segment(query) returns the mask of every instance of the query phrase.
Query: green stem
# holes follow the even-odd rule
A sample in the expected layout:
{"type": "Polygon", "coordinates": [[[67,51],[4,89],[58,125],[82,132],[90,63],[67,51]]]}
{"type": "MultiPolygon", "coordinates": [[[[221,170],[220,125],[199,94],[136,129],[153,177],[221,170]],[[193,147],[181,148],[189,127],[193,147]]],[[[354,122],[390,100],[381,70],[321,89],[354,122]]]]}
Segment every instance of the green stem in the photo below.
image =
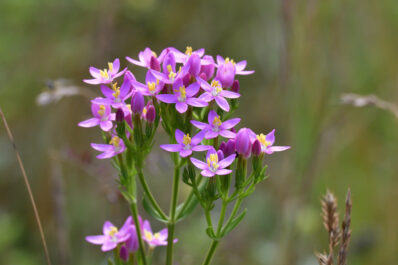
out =
{"type": "Polygon", "coordinates": [[[226,226],[225,224],[224,228],[228,226],[228,224],[232,221],[239,209],[243,199],[242,198],[238,198],[230,215],[230,216],[226,222],[226,226]]]}
{"type": "Polygon", "coordinates": [[[118,245],[114,250],[113,252],[114,256],[115,265],[120,265],[121,263],[119,252],[120,252],[120,246],[118,245]]]}
{"type": "Polygon", "coordinates": [[[168,226],[168,239],[167,250],[166,265],[172,265],[173,259],[173,251],[174,245],[173,241],[174,235],[174,230],[176,218],[175,213],[176,213],[176,209],[178,197],[179,183],[179,175],[180,169],[179,165],[176,165],[174,171],[173,181],[172,196],[170,207],[170,214],[168,226]]]}
{"type": "Polygon", "coordinates": [[[151,203],[155,209],[163,219],[167,220],[167,217],[158,204],[155,199],[151,192],[149,187],[142,172],[142,169],[138,168],[138,176],[141,184],[143,188],[146,195],[151,203]]]}
{"type": "MultiPolygon", "coordinates": [[[[143,265],[147,265],[147,264],[144,247],[140,225],[136,225],[136,231],[139,245],[139,249],[142,261],[143,261],[143,265]]],[[[139,224],[138,213],[136,202],[133,202],[131,205],[132,217],[133,215],[134,222],[135,224],[139,224]]]]}
{"type": "Polygon", "coordinates": [[[220,217],[217,229],[217,237],[219,237],[221,232],[221,229],[223,225],[223,223],[225,216],[228,203],[225,201],[222,202],[221,214],[220,212],[220,217]]]}
{"type": "Polygon", "coordinates": [[[215,240],[214,240],[211,245],[209,249],[206,257],[203,263],[201,264],[204,265],[209,265],[214,255],[216,249],[219,243],[219,241],[215,240]]]}

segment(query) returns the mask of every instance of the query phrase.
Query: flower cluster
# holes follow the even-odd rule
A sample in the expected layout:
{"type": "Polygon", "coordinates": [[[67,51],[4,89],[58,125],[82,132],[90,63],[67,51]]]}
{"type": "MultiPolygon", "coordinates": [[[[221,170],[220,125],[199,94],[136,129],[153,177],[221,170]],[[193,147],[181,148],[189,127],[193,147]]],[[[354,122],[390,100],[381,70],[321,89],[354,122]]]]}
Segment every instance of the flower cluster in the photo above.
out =
{"type": "MultiPolygon", "coordinates": [[[[267,155],[286,150],[291,147],[275,145],[275,129],[267,134],[257,134],[248,128],[236,128],[242,119],[231,116],[239,104],[240,86],[237,75],[251,75],[255,71],[245,70],[247,64],[245,60],[237,62],[229,58],[224,58],[218,55],[215,60],[212,55],[206,55],[204,49],[193,50],[190,46],[183,52],[169,46],[158,55],[148,47],[138,54],[138,59],[126,57],[127,61],[145,70],[145,80],[137,80],[131,71],[125,68],[121,71],[119,58],[115,60],[102,70],[91,66],[89,71],[93,78],[84,80],[87,84],[98,85],[103,96],[91,99],[91,110],[93,117],[79,123],[81,127],[100,127],[105,143],[91,143],[92,148],[100,152],[98,159],[112,159],[120,174],[120,190],[126,199],[130,203],[134,220],[138,220],[135,178],[138,177],[144,192],[144,209],[157,220],[167,223],[169,230],[164,229],[154,235],[147,220],[136,226],[130,217],[120,230],[107,221],[104,225],[103,235],[86,237],[89,242],[102,245],[102,251],[118,248],[123,259],[139,248],[139,260],[146,265],[146,255],[141,242],[146,241],[150,248],[161,245],[167,245],[166,265],[172,265],[174,235],[174,225],[189,214],[197,204],[205,210],[208,227],[206,231],[210,238],[217,241],[228,233],[243,219],[244,213],[237,215],[241,201],[253,191],[255,185],[266,178],[265,172],[267,166],[263,166],[263,158],[267,155]],[[159,146],[164,150],[171,153],[174,164],[173,188],[169,217],[164,213],[152,194],[143,174],[144,161],[154,144],[154,136],[160,124],[169,136],[170,142],[159,146]],[[218,198],[223,201],[222,206],[226,207],[231,202],[236,201],[236,205],[225,225],[219,224],[216,233],[209,216],[218,198]],[[180,169],[183,169],[182,178],[183,182],[192,188],[191,194],[185,203],[177,207],[180,169]],[[252,162],[251,175],[246,165],[250,158],[252,162]],[[230,183],[235,174],[234,188],[230,183]]],[[[213,255],[215,251],[209,251],[209,255],[213,255]]],[[[225,208],[222,212],[225,216],[225,208]]]]}
{"type": "MultiPolygon", "coordinates": [[[[121,259],[128,261],[130,253],[134,253],[138,250],[139,246],[137,231],[136,226],[133,221],[133,219],[130,215],[126,220],[122,227],[119,229],[109,221],[106,221],[103,226],[103,234],[99,235],[87,236],[86,239],[89,243],[96,245],[101,245],[101,249],[104,253],[112,250],[119,249],[119,254],[121,259]]],[[[141,221],[143,220],[139,216],[140,230],[143,232],[141,236],[143,240],[147,243],[150,248],[154,248],[157,246],[167,246],[168,229],[167,228],[155,233],[152,232],[151,226],[148,220],[141,221]]],[[[177,242],[176,238],[173,242],[177,242]]]]}

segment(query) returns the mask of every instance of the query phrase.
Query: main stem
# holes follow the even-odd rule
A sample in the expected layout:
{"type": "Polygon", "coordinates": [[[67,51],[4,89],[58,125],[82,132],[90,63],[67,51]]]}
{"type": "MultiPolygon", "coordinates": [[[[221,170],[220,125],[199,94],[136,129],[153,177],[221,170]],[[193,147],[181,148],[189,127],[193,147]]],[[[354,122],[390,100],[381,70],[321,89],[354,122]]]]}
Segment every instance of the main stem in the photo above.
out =
{"type": "MultiPolygon", "coordinates": [[[[225,201],[223,201],[221,210],[220,217],[217,228],[217,232],[216,237],[219,238],[221,234],[223,224],[225,216],[228,203],[225,201]]],[[[212,243],[207,254],[205,259],[203,263],[203,265],[209,265],[214,255],[216,249],[219,243],[219,239],[215,239],[212,243]]]]}
{"type": "Polygon", "coordinates": [[[179,165],[176,165],[174,171],[173,181],[172,196],[170,207],[170,214],[168,226],[168,239],[167,250],[166,265],[172,265],[173,259],[174,241],[173,243],[174,234],[174,230],[176,218],[175,213],[176,215],[176,210],[178,197],[179,183],[179,173],[180,169],[179,165]]]}
{"type": "Polygon", "coordinates": [[[131,205],[132,217],[133,217],[136,229],[137,237],[138,237],[139,249],[141,256],[142,262],[143,260],[143,265],[147,265],[147,263],[144,249],[144,245],[142,237],[141,229],[138,216],[138,211],[136,202],[132,202],[131,205]]]}

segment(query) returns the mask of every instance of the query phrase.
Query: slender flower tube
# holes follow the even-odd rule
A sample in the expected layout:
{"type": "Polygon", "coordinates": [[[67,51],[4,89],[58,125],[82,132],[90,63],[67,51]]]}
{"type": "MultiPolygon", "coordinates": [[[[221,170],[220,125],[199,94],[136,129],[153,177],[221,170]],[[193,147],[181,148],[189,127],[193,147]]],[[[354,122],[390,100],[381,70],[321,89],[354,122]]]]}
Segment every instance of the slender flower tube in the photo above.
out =
{"type": "Polygon", "coordinates": [[[177,129],[176,129],[175,133],[175,137],[177,142],[177,144],[168,144],[160,145],[161,148],[167,151],[172,152],[179,152],[180,156],[182,157],[186,157],[191,155],[193,151],[197,152],[204,151],[211,149],[213,147],[206,145],[200,145],[200,142],[203,140],[204,136],[204,131],[200,132],[191,138],[189,134],[184,134],[181,130],[177,129]]]}
{"type": "Polygon", "coordinates": [[[186,87],[183,84],[182,79],[178,78],[173,84],[173,88],[174,94],[163,94],[157,95],[157,99],[163,102],[171,104],[175,104],[176,108],[179,113],[183,113],[187,111],[188,105],[196,107],[204,107],[208,105],[206,101],[193,97],[199,92],[200,86],[198,83],[194,83],[186,87]]]}
{"type": "Polygon", "coordinates": [[[260,156],[261,152],[262,154],[262,149],[260,141],[256,139],[253,143],[252,146],[252,154],[255,156],[260,156]]]}
{"type": "Polygon", "coordinates": [[[132,96],[131,101],[131,109],[133,114],[141,114],[145,106],[145,100],[143,95],[139,91],[135,91],[132,96]]]}
{"type": "Polygon", "coordinates": [[[249,129],[247,128],[243,128],[238,131],[238,132],[235,139],[236,145],[236,150],[238,154],[242,155],[246,158],[249,158],[251,153],[252,144],[251,141],[251,137],[256,134],[249,129]]]}
{"type": "Polygon", "coordinates": [[[131,236],[129,232],[130,227],[132,224],[132,217],[128,217],[124,224],[120,230],[110,222],[106,221],[103,226],[103,235],[87,236],[86,239],[87,242],[97,245],[102,245],[101,250],[105,252],[112,250],[117,247],[118,244],[126,242],[129,238],[131,236]]]}
{"type": "Polygon", "coordinates": [[[94,117],[84,121],[78,123],[78,126],[87,128],[89,127],[93,127],[99,125],[102,130],[105,131],[109,131],[111,130],[113,126],[112,121],[115,120],[115,114],[111,113],[111,109],[109,105],[104,105],[100,104],[92,103],[91,108],[92,113],[94,117]]]}
{"type": "Polygon", "coordinates": [[[91,147],[96,150],[99,151],[104,152],[96,157],[99,159],[105,159],[113,157],[123,152],[126,148],[124,143],[122,139],[117,136],[113,136],[109,143],[110,144],[101,144],[91,143],[91,147]]]}
{"type": "Polygon", "coordinates": [[[260,142],[261,146],[261,152],[268,154],[271,154],[275,152],[286,151],[284,150],[290,149],[290,146],[275,146],[273,145],[275,141],[275,137],[274,132],[275,134],[275,129],[266,135],[262,134],[256,136],[256,139],[260,142]]]}
{"type": "Polygon", "coordinates": [[[225,169],[232,164],[236,156],[235,154],[231,155],[226,158],[219,161],[219,157],[217,153],[214,148],[209,150],[206,156],[206,162],[201,161],[192,157],[190,159],[193,164],[198,168],[202,170],[201,174],[206,177],[212,177],[215,175],[225,175],[229,174],[233,171],[229,169],[225,169]]]}
{"type": "MultiPolygon", "coordinates": [[[[143,221],[143,234],[143,238],[148,244],[150,248],[153,248],[157,246],[167,246],[168,230],[169,229],[165,228],[160,231],[156,233],[153,233],[150,224],[148,220],[143,221]]],[[[174,239],[174,243],[175,243],[179,240],[178,239],[174,239]]]]}
{"type": "Polygon", "coordinates": [[[235,137],[235,133],[231,132],[230,129],[240,122],[240,118],[236,118],[228,120],[223,122],[220,120],[220,116],[213,110],[211,110],[208,115],[208,124],[201,122],[193,120],[191,122],[194,126],[200,129],[205,131],[205,137],[206,139],[210,139],[218,137],[220,135],[226,138],[233,138],[235,137]]]}
{"type": "Polygon", "coordinates": [[[90,74],[92,75],[93,79],[87,79],[83,80],[85,83],[94,85],[103,84],[108,84],[112,82],[113,82],[113,80],[122,75],[126,72],[127,68],[119,72],[120,65],[120,61],[117,57],[113,62],[109,62],[108,65],[108,69],[101,70],[94,67],[90,67],[89,70],[90,74]]]}
{"type": "Polygon", "coordinates": [[[151,106],[148,106],[146,112],[146,117],[145,115],[146,120],[150,123],[153,123],[155,121],[156,115],[156,110],[154,106],[153,105],[149,105],[151,106]]]}
{"type": "Polygon", "coordinates": [[[236,143],[235,139],[232,139],[228,140],[224,154],[225,156],[229,156],[229,155],[237,153],[236,152],[236,143]]]}
{"type": "Polygon", "coordinates": [[[210,84],[206,81],[202,79],[200,77],[196,77],[202,89],[206,91],[198,98],[208,102],[215,100],[218,106],[222,109],[227,112],[231,109],[230,108],[228,101],[224,98],[239,98],[240,94],[231,91],[223,90],[221,84],[218,80],[214,79],[210,84]]]}

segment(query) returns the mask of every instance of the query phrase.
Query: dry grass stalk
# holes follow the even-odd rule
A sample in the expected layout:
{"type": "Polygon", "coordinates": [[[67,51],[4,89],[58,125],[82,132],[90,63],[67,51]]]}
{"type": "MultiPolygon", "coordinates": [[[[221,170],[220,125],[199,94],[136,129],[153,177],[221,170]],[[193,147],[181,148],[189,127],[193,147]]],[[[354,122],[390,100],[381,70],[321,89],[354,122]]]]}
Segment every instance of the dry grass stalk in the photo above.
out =
{"type": "Polygon", "coordinates": [[[338,256],[338,265],[346,265],[347,263],[347,255],[348,247],[351,236],[351,231],[350,227],[351,223],[351,211],[352,207],[351,194],[350,188],[347,193],[345,205],[345,213],[344,220],[342,224],[342,235],[340,248],[338,256]]]}
{"type": "Polygon", "coordinates": [[[346,209],[345,216],[344,220],[342,224],[342,232],[340,231],[339,224],[339,215],[337,211],[337,201],[335,196],[329,190],[322,199],[322,213],[323,223],[325,228],[328,233],[329,237],[329,253],[317,253],[316,256],[320,265],[334,265],[334,249],[340,245],[338,256],[338,265],[346,265],[346,260],[347,252],[349,241],[351,234],[350,226],[351,218],[350,216],[351,212],[351,194],[349,189],[348,191],[346,202],[346,209]]]}
{"type": "Polygon", "coordinates": [[[2,119],[7,132],[9,138],[11,142],[17,158],[18,164],[22,173],[32,206],[34,213],[38,226],[46,258],[47,262],[48,265],[51,265],[51,263],[47,246],[45,238],[43,229],[38,212],[36,205],[31,188],[27,175],[25,170],[19,153],[16,147],[15,141],[7,122],[4,114],[1,108],[0,109],[0,115],[2,119]]]}

